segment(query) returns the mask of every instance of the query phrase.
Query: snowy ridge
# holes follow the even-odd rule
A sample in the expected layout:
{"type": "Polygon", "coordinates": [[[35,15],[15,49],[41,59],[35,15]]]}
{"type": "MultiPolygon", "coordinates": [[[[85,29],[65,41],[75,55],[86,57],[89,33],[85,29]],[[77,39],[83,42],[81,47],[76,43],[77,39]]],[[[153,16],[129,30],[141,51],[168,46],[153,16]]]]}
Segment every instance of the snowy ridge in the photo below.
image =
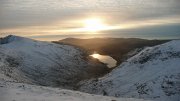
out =
{"type": "Polygon", "coordinates": [[[14,36],[10,35],[0,40],[1,43],[0,48],[0,72],[13,79],[19,82],[23,82],[32,84],[36,84],[50,86],[54,86],[71,87],[80,80],[90,76],[93,75],[90,71],[91,71],[91,68],[103,67],[105,66],[100,63],[96,63],[88,61],[84,59],[84,52],[79,49],[72,46],[66,45],[61,45],[48,42],[43,42],[30,39],[17,36],[14,36]]]}
{"type": "Polygon", "coordinates": [[[153,100],[162,101],[179,101],[180,99],[180,40],[176,40],[160,45],[146,48],[140,52],[136,55],[130,58],[104,77],[97,79],[86,81],[80,83],[81,87],[80,88],[81,91],[90,93],[97,94],[112,96],[118,97],[137,98],[149,99],[153,100]]]}

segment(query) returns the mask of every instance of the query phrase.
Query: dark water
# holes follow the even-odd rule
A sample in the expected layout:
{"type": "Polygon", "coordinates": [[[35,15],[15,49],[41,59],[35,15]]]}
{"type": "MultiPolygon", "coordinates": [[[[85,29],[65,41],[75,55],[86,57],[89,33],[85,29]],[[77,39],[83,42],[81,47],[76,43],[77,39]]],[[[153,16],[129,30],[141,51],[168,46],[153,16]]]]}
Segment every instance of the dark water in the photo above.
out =
{"type": "Polygon", "coordinates": [[[112,68],[116,66],[117,65],[117,61],[111,57],[107,55],[101,55],[96,53],[96,54],[89,55],[92,56],[92,57],[97,59],[101,62],[107,64],[107,67],[112,68]]]}

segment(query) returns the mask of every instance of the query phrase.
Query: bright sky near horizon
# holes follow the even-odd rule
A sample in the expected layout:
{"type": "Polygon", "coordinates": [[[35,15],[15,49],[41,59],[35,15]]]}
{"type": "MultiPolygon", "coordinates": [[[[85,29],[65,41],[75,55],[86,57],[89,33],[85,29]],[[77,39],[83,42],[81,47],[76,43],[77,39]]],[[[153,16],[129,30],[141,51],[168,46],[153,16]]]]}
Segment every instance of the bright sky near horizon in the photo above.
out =
{"type": "Polygon", "coordinates": [[[97,34],[106,33],[111,35],[115,33],[130,33],[134,32],[139,33],[147,33],[152,34],[150,33],[156,34],[165,32],[174,34],[180,37],[180,0],[0,0],[0,30],[1,36],[5,36],[9,34],[13,34],[17,35],[30,37],[45,40],[53,38],[53,36],[56,37],[59,35],[66,35],[71,36],[83,34],[93,34],[94,37],[96,37],[95,32],[97,34]],[[145,28],[149,30],[140,30],[145,28]]]}

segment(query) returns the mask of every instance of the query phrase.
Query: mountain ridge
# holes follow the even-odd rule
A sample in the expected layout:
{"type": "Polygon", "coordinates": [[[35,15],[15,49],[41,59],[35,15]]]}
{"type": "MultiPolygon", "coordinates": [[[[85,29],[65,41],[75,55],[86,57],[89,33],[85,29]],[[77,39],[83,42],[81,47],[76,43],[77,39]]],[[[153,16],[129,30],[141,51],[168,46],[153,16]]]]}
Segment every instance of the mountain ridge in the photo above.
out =
{"type": "Polygon", "coordinates": [[[1,39],[1,42],[3,42],[0,47],[1,63],[1,71],[2,71],[7,75],[12,77],[17,80],[21,82],[32,83],[43,85],[54,86],[66,86],[71,85],[70,87],[82,79],[85,79],[91,77],[100,75],[98,73],[102,70],[106,70],[106,66],[101,63],[97,61],[93,61],[89,59],[85,59],[85,53],[80,49],[73,46],[65,45],[61,45],[53,43],[48,42],[38,41],[30,39],[17,36],[13,36],[11,35],[1,39]]]}

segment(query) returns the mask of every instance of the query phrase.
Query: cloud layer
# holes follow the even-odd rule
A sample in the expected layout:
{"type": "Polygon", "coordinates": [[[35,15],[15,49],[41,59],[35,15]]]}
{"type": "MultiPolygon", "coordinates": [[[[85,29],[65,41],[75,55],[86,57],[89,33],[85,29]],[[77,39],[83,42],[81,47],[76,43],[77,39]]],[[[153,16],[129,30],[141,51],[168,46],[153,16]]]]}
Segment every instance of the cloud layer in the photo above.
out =
{"type": "Polygon", "coordinates": [[[49,28],[49,30],[69,28],[75,28],[81,26],[70,22],[80,19],[86,18],[91,16],[95,16],[102,17],[106,19],[106,23],[113,25],[120,25],[127,24],[142,23],[146,22],[149,23],[153,23],[170,24],[175,24],[180,23],[180,0],[44,0],[0,0],[0,32],[2,33],[11,32],[20,33],[25,31],[33,34],[33,30],[38,30],[34,32],[37,33],[41,33],[43,29],[49,28]],[[18,28],[18,31],[13,30],[18,28]]]}

